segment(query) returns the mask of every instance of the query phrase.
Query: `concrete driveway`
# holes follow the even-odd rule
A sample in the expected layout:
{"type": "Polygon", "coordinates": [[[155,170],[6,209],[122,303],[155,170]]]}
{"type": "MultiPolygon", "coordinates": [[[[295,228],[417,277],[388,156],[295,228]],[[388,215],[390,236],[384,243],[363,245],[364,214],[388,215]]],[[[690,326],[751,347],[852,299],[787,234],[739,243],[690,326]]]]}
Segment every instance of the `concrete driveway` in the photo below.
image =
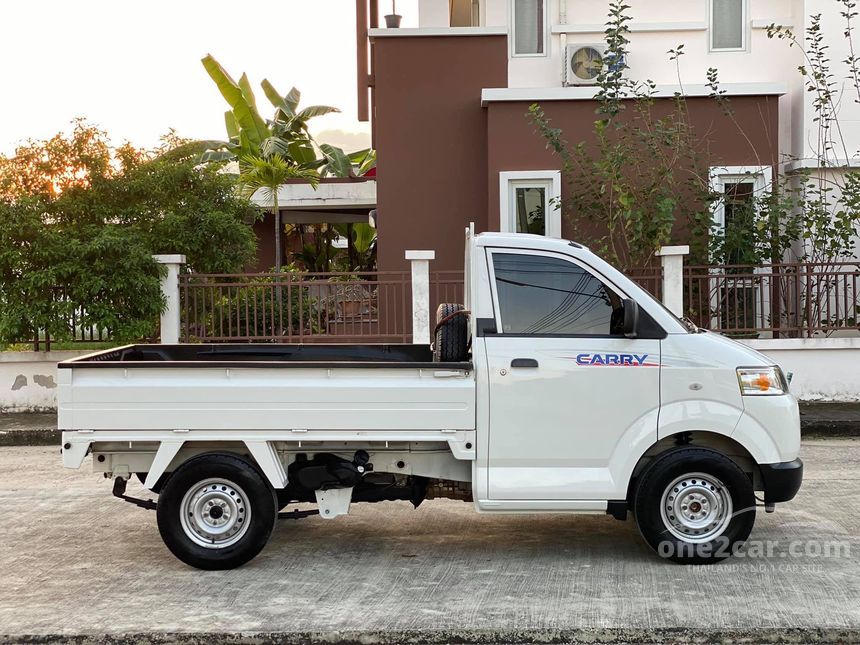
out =
{"type": "Polygon", "coordinates": [[[8,642],[52,640],[54,636],[85,636],[97,641],[228,642],[511,642],[728,640],[809,642],[860,639],[860,440],[805,441],[802,454],[807,466],[807,479],[797,499],[770,515],[760,514],[752,538],[761,542],[764,553],[709,567],[685,567],[660,561],[642,542],[633,522],[622,523],[605,516],[526,515],[492,516],[474,514],[470,504],[451,501],[428,501],[415,511],[406,502],[354,506],[350,516],[327,522],[319,518],[281,521],[267,549],[246,567],[228,572],[193,571],[172,557],[160,541],[154,514],[110,497],[110,483],[86,470],[65,471],[56,447],[0,448],[0,635],[8,642]]]}

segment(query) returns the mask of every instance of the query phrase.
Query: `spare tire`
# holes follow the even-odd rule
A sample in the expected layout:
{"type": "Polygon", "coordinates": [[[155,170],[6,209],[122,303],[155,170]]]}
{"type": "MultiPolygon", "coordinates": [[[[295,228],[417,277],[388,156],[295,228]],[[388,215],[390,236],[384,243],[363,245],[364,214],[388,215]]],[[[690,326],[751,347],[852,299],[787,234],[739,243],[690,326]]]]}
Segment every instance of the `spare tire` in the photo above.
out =
{"type": "Polygon", "coordinates": [[[433,349],[433,362],[458,362],[465,361],[468,356],[468,313],[461,304],[443,303],[438,306],[436,314],[436,324],[433,349]]]}

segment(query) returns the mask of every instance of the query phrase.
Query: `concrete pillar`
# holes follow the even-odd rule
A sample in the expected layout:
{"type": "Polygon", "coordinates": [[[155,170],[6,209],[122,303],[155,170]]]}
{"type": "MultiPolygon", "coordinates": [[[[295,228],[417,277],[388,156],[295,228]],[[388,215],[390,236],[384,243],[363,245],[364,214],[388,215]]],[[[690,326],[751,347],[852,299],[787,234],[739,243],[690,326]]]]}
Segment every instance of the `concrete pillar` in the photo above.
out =
{"type": "Polygon", "coordinates": [[[179,342],[180,332],[180,311],[179,274],[180,266],[186,262],[186,255],[173,254],[175,255],[153,255],[155,261],[166,266],[166,273],[161,282],[161,290],[165,300],[166,306],[161,315],[160,324],[161,328],[160,339],[161,344],[174,344],[179,342]]]}
{"type": "Polygon", "coordinates": [[[683,257],[689,253],[689,245],[680,246],[664,246],[655,254],[661,257],[663,273],[662,300],[664,305],[677,316],[682,316],[684,311],[683,294],[683,257]]]}
{"type": "Polygon", "coordinates": [[[429,272],[429,261],[435,259],[435,251],[421,250],[407,250],[404,257],[411,262],[412,321],[412,343],[417,344],[429,344],[431,332],[430,325],[429,272]]]}

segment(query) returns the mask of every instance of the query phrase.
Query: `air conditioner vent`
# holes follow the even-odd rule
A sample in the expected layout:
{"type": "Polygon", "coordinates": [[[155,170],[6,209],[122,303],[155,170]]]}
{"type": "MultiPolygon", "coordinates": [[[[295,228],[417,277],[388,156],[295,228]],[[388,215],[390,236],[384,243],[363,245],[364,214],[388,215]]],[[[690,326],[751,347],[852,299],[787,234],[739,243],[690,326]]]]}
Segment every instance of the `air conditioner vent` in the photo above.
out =
{"type": "Polygon", "coordinates": [[[604,63],[606,46],[602,44],[566,44],[565,51],[563,81],[563,85],[567,86],[576,85],[595,85],[601,67],[604,63]]]}

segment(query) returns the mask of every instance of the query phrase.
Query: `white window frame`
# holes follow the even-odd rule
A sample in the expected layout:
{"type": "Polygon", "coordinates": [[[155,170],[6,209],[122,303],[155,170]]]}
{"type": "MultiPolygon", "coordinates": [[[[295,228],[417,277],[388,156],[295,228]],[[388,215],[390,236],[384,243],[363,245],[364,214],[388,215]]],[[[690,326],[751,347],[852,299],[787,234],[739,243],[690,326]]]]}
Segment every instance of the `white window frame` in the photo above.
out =
{"type": "Polygon", "coordinates": [[[714,29],[713,21],[714,11],[714,0],[708,0],[708,17],[707,21],[708,27],[708,44],[710,52],[743,52],[747,51],[749,40],[749,31],[750,27],[749,14],[749,0],[742,0],[741,5],[742,14],[741,25],[741,31],[742,45],[738,48],[716,48],[713,43],[714,29]]]}
{"type": "Polygon", "coordinates": [[[549,13],[549,4],[548,0],[540,0],[543,4],[543,52],[531,54],[525,53],[516,53],[516,46],[515,21],[515,0],[508,0],[509,39],[509,56],[512,58],[547,58],[549,55],[550,44],[549,13]]]}
{"type": "Polygon", "coordinates": [[[561,209],[552,205],[559,203],[561,195],[561,170],[538,170],[536,171],[499,171],[499,198],[500,208],[499,231],[504,232],[516,232],[516,220],[514,192],[517,187],[541,187],[546,189],[547,205],[545,216],[545,237],[561,238],[561,209]]]}
{"type": "MultiPolygon", "coordinates": [[[[712,192],[721,195],[725,195],[725,188],[726,184],[741,183],[751,180],[754,185],[753,194],[756,198],[770,191],[772,186],[772,166],[714,166],[709,169],[709,187],[712,192]]],[[[717,200],[712,206],[712,217],[714,224],[723,229],[725,228],[725,217],[724,200],[717,200]]]]}
{"type": "MultiPolygon", "coordinates": [[[[724,196],[726,184],[741,183],[753,180],[753,196],[757,198],[770,192],[772,188],[772,166],[716,166],[709,169],[709,186],[712,193],[724,196]]],[[[709,270],[709,274],[713,275],[714,285],[709,285],[709,289],[712,294],[710,307],[713,312],[719,311],[719,291],[715,285],[725,284],[726,277],[722,269],[714,267],[709,270]]],[[[724,198],[712,203],[712,221],[721,230],[725,231],[725,203],[724,198]]],[[[758,321],[761,312],[766,312],[770,310],[770,301],[769,292],[763,293],[756,289],[755,294],[754,315],[758,321]]],[[[720,323],[719,317],[714,315],[711,320],[711,328],[718,328],[720,323]]],[[[733,280],[733,288],[742,288],[747,285],[743,284],[744,280],[733,280]]],[[[756,269],[752,273],[761,273],[766,272],[766,268],[756,269]]],[[[749,280],[749,288],[755,288],[753,281],[749,280]]]]}

